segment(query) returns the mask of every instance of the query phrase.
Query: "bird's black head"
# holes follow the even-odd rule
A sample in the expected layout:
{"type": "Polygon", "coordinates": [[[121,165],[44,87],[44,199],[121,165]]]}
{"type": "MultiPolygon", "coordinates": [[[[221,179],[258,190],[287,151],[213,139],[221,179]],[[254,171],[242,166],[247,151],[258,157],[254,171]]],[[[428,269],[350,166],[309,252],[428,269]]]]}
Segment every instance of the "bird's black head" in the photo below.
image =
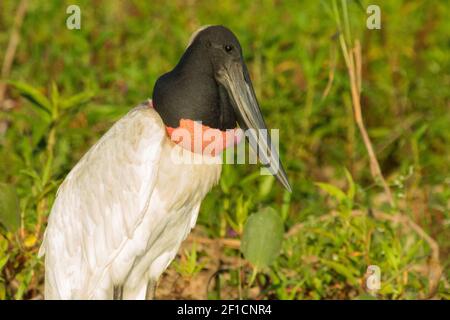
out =
{"type": "MultiPolygon", "coordinates": [[[[238,124],[243,130],[250,129],[267,129],[262,116],[254,91],[247,68],[244,61],[240,44],[236,36],[228,28],[221,26],[208,26],[197,31],[192,37],[187,48],[176,67],[171,71],[161,76],[156,82],[153,93],[153,105],[167,127],[179,128],[181,119],[199,121],[204,125],[216,129],[224,130],[235,128],[238,124]]],[[[268,151],[267,155],[262,155],[267,159],[261,159],[263,163],[271,165],[276,162],[276,172],[273,172],[286,188],[290,189],[284,170],[281,165],[278,155],[272,145],[269,137],[249,137],[249,141],[254,149],[263,148],[268,151]]]]}
{"type": "Polygon", "coordinates": [[[222,26],[209,26],[194,33],[186,50],[175,68],[162,76],[156,82],[153,94],[153,100],[154,106],[167,126],[178,127],[181,119],[187,119],[197,121],[201,121],[203,125],[222,130],[236,128],[236,118],[225,89],[218,80],[220,70],[234,61],[243,64],[242,52],[239,42],[230,30],[222,26]]]}

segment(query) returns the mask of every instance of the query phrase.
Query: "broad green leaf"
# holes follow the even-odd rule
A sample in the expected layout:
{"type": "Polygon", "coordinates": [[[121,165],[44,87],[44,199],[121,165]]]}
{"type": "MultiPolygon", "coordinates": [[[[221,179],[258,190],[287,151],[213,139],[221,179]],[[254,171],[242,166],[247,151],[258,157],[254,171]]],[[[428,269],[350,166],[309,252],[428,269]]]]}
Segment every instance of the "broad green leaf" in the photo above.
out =
{"type": "Polygon", "coordinates": [[[259,269],[271,265],[279,255],[283,238],[284,229],[282,219],[273,208],[266,208],[250,216],[245,226],[241,244],[241,249],[246,259],[259,269]]]}
{"type": "Polygon", "coordinates": [[[315,183],[318,187],[330,195],[335,198],[340,202],[347,198],[346,194],[341,190],[337,187],[333,185],[325,183],[315,183]]]}
{"type": "Polygon", "coordinates": [[[0,223],[4,225],[8,230],[13,232],[19,228],[20,224],[20,212],[18,196],[14,187],[8,184],[4,183],[0,183],[0,223]]]}
{"type": "Polygon", "coordinates": [[[44,94],[43,94],[37,89],[25,83],[17,81],[9,81],[8,83],[13,87],[19,91],[21,95],[27,99],[39,108],[45,111],[46,113],[51,114],[52,107],[51,103],[44,94]]]}

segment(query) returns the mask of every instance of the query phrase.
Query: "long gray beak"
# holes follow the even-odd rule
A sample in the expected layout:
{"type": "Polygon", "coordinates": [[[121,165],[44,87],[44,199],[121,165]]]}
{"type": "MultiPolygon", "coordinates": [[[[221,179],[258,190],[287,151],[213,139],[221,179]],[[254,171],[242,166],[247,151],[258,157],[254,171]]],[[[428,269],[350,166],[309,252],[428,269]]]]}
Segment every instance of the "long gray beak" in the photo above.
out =
{"type": "Polygon", "coordinates": [[[284,169],[280,161],[278,153],[274,145],[273,145],[257,101],[247,68],[244,62],[233,62],[218,72],[218,80],[224,86],[227,91],[234,109],[240,127],[247,132],[247,136],[250,144],[264,166],[266,166],[270,173],[275,176],[286,189],[291,193],[291,188],[284,169]]]}

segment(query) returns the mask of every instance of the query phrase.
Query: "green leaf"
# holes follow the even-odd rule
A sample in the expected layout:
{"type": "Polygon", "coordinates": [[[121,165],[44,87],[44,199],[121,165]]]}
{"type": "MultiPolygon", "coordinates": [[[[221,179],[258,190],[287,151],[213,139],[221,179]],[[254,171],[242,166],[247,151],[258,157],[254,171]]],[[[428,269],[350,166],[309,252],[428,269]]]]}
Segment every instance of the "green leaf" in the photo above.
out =
{"type": "Polygon", "coordinates": [[[234,231],[239,232],[239,226],[232,218],[227,212],[225,215],[225,217],[228,223],[234,231]]]}
{"type": "Polygon", "coordinates": [[[245,226],[241,246],[241,250],[247,260],[253,264],[258,269],[271,265],[280,253],[284,230],[283,223],[281,218],[273,208],[266,208],[250,216],[245,226]]]}
{"type": "Polygon", "coordinates": [[[348,188],[347,195],[351,202],[352,200],[353,202],[356,191],[356,187],[353,179],[349,171],[345,168],[345,173],[348,183],[348,188]]]}
{"type": "Polygon", "coordinates": [[[325,183],[315,183],[318,187],[330,195],[335,198],[340,202],[341,202],[347,198],[347,195],[341,190],[337,187],[333,185],[325,183]]]}
{"type": "Polygon", "coordinates": [[[229,194],[231,191],[231,189],[234,184],[236,180],[236,171],[232,169],[231,165],[224,165],[222,171],[222,173],[220,181],[220,185],[222,190],[225,194],[229,194]]]}
{"type": "Polygon", "coordinates": [[[243,227],[248,217],[249,208],[251,204],[251,200],[249,199],[245,201],[244,202],[243,195],[244,194],[241,194],[238,199],[236,205],[236,222],[240,228],[239,232],[242,232],[243,227]]]}
{"type": "Polygon", "coordinates": [[[23,297],[30,283],[33,276],[34,271],[32,269],[30,270],[25,270],[19,273],[16,277],[18,281],[19,285],[16,292],[13,299],[18,300],[23,299],[23,297]]]}
{"type": "Polygon", "coordinates": [[[65,99],[61,104],[62,109],[70,109],[79,106],[88,102],[94,97],[95,93],[92,91],[84,91],[84,92],[74,95],[69,98],[65,99]]]}
{"type": "Polygon", "coordinates": [[[9,255],[5,255],[2,257],[0,257],[0,272],[3,268],[5,264],[6,265],[7,262],[10,256],[9,255]]]}
{"type": "Polygon", "coordinates": [[[281,214],[283,221],[287,221],[286,220],[289,214],[289,212],[291,201],[291,197],[292,193],[291,193],[286,190],[285,189],[283,196],[283,200],[281,210],[281,214]]]}
{"type": "Polygon", "coordinates": [[[322,259],[324,260],[321,260],[323,264],[328,266],[338,273],[339,274],[345,277],[348,282],[353,285],[356,285],[358,281],[357,280],[355,276],[353,275],[352,270],[348,265],[345,265],[338,262],[322,259]]]}
{"type": "Polygon", "coordinates": [[[8,230],[13,232],[19,228],[20,224],[20,212],[18,196],[14,187],[8,184],[4,183],[0,183],[0,223],[4,225],[8,230]]]}
{"type": "Polygon", "coordinates": [[[31,102],[36,106],[50,115],[51,115],[52,105],[45,95],[43,94],[37,89],[25,83],[17,81],[7,81],[11,86],[18,90],[20,94],[31,102]]]}
{"type": "Polygon", "coordinates": [[[51,91],[51,101],[53,106],[56,106],[58,104],[59,100],[59,93],[58,88],[55,82],[52,82],[51,91]]]}
{"type": "Polygon", "coordinates": [[[259,188],[259,193],[258,195],[259,199],[264,199],[268,196],[271,191],[272,190],[275,179],[273,175],[266,175],[265,177],[264,175],[260,181],[259,188]]]}
{"type": "Polygon", "coordinates": [[[53,117],[56,118],[58,117],[58,109],[60,97],[59,93],[58,88],[55,82],[52,82],[51,91],[51,97],[52,109],[53,117]]]}

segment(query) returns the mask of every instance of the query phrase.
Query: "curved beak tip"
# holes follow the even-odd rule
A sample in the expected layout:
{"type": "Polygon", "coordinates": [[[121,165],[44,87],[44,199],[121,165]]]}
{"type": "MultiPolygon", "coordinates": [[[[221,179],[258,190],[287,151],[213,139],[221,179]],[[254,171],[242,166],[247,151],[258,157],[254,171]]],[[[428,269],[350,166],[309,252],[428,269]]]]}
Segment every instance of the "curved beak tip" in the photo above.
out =
{"type": "Polygon", "coordinates": [[[253,87],[245,63],[235,63],[226,68],[222,69],[218,80],[223,85],[227,92],[238,120],[239,125],[243,130],[252,129],[248,131],[249,135],[248,137],[251,147],[255,150],[262,150],[267,151],[257,154],[263,164],[277,164],[272,173],[280,182],[288,192],[292,193],[292,190],[280,161],[279,156],[271,140],[270,135],[266,134],[260,135],[255,132],[261,130],[267,133],[268,130],[259,107],[253,87]],[[266,153],[269,150],[271,151],[266,153]]]}

